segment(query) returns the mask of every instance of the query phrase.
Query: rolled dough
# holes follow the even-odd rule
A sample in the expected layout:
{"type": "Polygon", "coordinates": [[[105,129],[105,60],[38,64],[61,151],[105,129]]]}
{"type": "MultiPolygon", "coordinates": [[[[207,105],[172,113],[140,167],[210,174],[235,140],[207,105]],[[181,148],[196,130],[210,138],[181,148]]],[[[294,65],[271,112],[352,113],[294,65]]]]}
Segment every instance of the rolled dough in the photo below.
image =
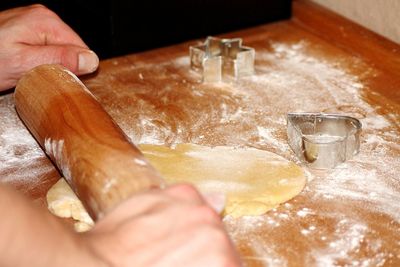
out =
{"type": "MultiPolygon", "coordinates": [[[[305,186],[306,178],[301,168],[295,164],[271,152],[249,148],[239,148],[220,146],[214,148],[190,144],[179,144],[174,148],[156,145],[138,145],[144,155],[150,162],[164,177],[169,184],[184,182],[193,183],[202,193],[225,193],[227,201],[223,214],[238,217],[249,215],[260,215],[299,194],[305,186]]],[[[47,193],[48,208],[54,214],[60,217],[71,217],[79,221],[74,225],[77,231],[88,230],[93,226],[93,222],[81,203],[64,179],[60,179],[47,193]]]]}
{"type": "Polygon", "coordinates": [[[140,149],[153,166],[160,172],[169,184],[188,182],[194,184],[201,192],[206,193],[220,192],[226,194],[227,200],[223,214],[238,217],[249,215],[260,215],[299,194],[305,186],[306,178],[301,168],[295,164],[271,152],[250,148],[238,148],[222,146],[210,147],[188,144],[178,144],[174,149],[163,146],[147,145],[139,145],[140,149]]]}

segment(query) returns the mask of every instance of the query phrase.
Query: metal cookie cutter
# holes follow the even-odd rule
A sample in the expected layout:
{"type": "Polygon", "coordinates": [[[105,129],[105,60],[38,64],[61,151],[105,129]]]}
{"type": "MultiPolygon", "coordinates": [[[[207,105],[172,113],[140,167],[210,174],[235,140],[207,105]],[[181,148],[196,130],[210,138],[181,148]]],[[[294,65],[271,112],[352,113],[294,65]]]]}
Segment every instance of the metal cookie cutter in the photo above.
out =
{"type": "Polygon", "coordinates": [[[226,39],[222,39],[214,37],[207,37],[206,41],[202,44],[197,46],[190,46],[190,54],[191,68],[202,72],[203,78],[203,82],[218,82],[223,80],[223,78],[230,76],[236,79],[245,76],[252,75],[254,71],[255,50],[253,48],[242,46],[242,38],[226,39]]]}
{"type": "Polygon", "coordinates": [[[362,126],[361,122],[357,119],[352,117],[334,114],[312,113],[289,113],[287,116],[287,131],[289,144],[299,159],[309,164],[312,168],[325,169],[333,168],[339,164],[351,158],[359,152],[360,144],[360,134],[362,126]]]}

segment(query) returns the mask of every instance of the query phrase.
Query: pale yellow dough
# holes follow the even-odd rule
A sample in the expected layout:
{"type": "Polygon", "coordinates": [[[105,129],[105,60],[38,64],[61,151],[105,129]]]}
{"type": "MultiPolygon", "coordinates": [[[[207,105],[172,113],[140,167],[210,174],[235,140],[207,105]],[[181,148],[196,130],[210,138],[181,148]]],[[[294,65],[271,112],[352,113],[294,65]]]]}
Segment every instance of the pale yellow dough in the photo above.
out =
{"type": "MultiPolygon", "coordinates": [[[[224,215],[230,215],[234,217],[239,217],[247,215],[260,215],[299,194],[305,186],[306,178],[301,168],[295,164],[271,152],[249,148],[237,148],[220,146],[214,148],[190,144],[179,144],[174,149],[163,146],[153,145],[139,145],[140,149],[153,166],[160,172],[169,184],[184,182],[193,183],[202,193],[212,193],[217,192],[226,194],[227,201],[224,211],[224,215]]],[[[60,217],[71,217],[78,221],[75,225],[76,231],[84,231],[89,229],[93,226],[93,222],[81,203],[64,179],[60,179],[49,191],[47,195],[48,207],[51,212],[60,217]]]]}
{"type": "Polygon", "coordinates": [[[250,148],[238,148],[219,146],[214,148],[190,144],[179,144],[174,149],[163,146],[153,145],[139,145],[140,149],[153,166],[160,172],[169,184],[181,182],[188,182],[194,184],[202,193],[220,192],[226,194],[227,200],[223,215],[230,215],[234,217],[239,217],[247,215],[260,215],[299,194],[306,184],[306,178],[301,168],[295,164],[271,152],[250,148]]]}
{"type": "Polygon", "coordinates": [[[74,225],[75,230],[79,232],[83,232],[88,230],[94,225],[93,221],[82,204],[68,184],[62,177],[58,182],[51,187],[46,196],[47,201],[50,212],[59,217],[66,218],[72,218],[76,221],[74,225]]]}

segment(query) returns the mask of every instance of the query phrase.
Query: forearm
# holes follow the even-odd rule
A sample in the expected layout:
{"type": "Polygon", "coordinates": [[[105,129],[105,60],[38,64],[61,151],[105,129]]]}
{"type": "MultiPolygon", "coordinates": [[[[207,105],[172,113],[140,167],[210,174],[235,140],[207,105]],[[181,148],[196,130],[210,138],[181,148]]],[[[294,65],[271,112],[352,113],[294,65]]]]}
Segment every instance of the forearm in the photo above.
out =
{"type": "Polygon", "coordinates": [[[2,255],[0,258],[0,266],[10,266],[14,267],[25,266],[35,267],[50,266],[54,267],[71,266],[102,266],[93,260],[94,259],[88,250],[80,240],[79,235],[75,233],[44,210],[34,206],[30,201],[11,189],[0,184],[0,213],[2,217],[0,221],[0,250],[2,255]]]}

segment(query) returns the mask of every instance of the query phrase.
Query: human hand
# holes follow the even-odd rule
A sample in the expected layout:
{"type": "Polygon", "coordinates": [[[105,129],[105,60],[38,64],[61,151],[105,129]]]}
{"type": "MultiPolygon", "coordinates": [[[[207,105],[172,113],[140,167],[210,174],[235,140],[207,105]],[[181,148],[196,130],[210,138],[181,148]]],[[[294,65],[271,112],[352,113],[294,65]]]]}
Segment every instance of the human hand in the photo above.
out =
{"type": "Polygon", "coordinates": [[[171,187],[163,191],[154,191],[135,196],[122,203],[98,222],[92,230],[81,237],[94,254],[99,256],[104,263],[108,266],[126,267],[130,266],[141,267],[172,267],[236,267],[241,266],[240,261],[228,236],[219,215],[208,206],[205,201],[194,188],[188,185],[180,185],[171,187]]]}
{"type": "Polygon", "coordinates": [[[15,8],[0,12],[0,91],[14,87],[19,79],[25,72],[38,65],[45,64],[62,64],[76,74],[83,74],[90,73],[96,70],[98,66],[99,60],[96,54],[88,48],[78,35],[53,12],[41,5],[31,5],[31,6],[15,8]]]}

